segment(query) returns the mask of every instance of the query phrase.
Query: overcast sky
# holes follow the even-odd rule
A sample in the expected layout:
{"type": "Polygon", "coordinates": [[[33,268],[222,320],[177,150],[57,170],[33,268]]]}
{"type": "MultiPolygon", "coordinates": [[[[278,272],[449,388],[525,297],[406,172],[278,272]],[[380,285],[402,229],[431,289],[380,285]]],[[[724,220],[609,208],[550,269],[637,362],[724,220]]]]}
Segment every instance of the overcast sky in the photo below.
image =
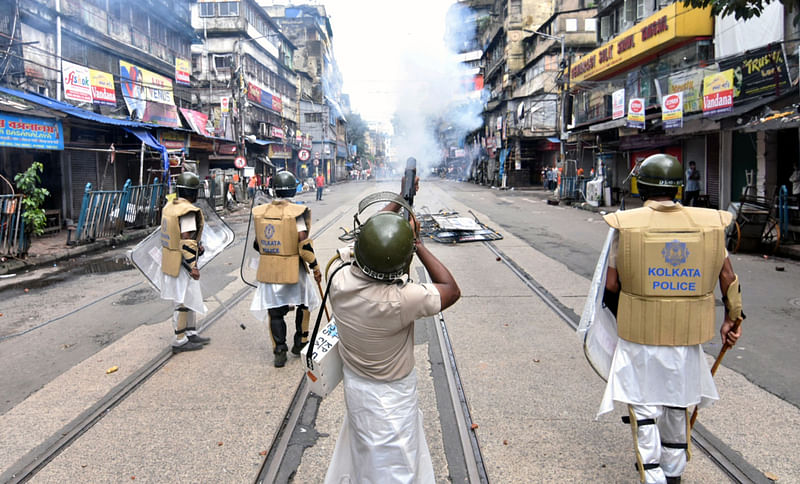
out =
{"type": "Polygon", "coordinates": [[[416,97],[434,75],[427,72],[431,65],[437,64],[445,52],[444,39],[446,11],[454,0],[319,0],[325,6],[332,26],[334,53],[343,76],[343,92],[350,95],[352,109],[357,112],[368,122],[379,122],[387,126],[399,102],[408,102],[408,96],[416,97]],[[420,60],[423,66],[417,65],[420,60]]]}

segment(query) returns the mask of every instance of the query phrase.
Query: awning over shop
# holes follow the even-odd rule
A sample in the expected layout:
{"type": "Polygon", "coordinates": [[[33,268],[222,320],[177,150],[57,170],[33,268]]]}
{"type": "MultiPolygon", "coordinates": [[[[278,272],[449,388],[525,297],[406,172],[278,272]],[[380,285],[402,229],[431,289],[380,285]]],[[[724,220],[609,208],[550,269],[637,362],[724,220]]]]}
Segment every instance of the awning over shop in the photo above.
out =
{"type": "Polygon", "coordinates": [[[245,138],[245,139],[248,143],[255,144],[261,146],[266,146],[272,144],[279,144],[283,142],[267,140],[263,140],[256,138],[250,138],[252,139],[245,138]]]}
{"type": "Polygon", "coordinates": [[[553,137],[546,137],[547,141],[551,143],[560,143],[560,142],[559,138],[553,137]]]}
{"type": "Polygon", "coordinates": [[[0,92],[9,95],[34,103],[40,106],[67,114],[75,117],[104,124],[128,128],[143,128],[148,129],[162,126],[113,118],[90,111],[50,98],[27,92],[11,89],[4,87],[0,87],[0,92]]]}
{"type": "Polygon", "coordinates": [[[150,132],[142,129],[134,129],[124,128],[129,132],[139,138],[143,143],[160,152],[163,164],[164,173],[169,173],[169,162],[167,148],[160,144],[150,132]]]}

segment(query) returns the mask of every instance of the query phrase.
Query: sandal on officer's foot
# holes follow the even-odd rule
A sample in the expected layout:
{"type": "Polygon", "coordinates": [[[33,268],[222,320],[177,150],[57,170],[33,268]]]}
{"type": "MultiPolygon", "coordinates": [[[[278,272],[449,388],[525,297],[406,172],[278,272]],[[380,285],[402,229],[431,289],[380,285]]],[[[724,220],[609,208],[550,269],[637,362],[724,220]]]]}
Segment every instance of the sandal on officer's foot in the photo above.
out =
{"type": "Polygon", "coordinates": [[[191,341],[188,341],[179,345],[172,345],[172,354],[176,354],[181,352],[194,351],[202,349],[203,345],[199,343],[195,343],[191,341]]]}
{"type": "Polygon", "coordinates": [[[210,343],[210,338],[200,336],[199,334],[191,334],[193,335],[188,335],[188,339],[190,342],[199,344],[204,345],[210,343]]]}
{"type": "Polygon", "coordinates": [[[282,351],[275,352],[274,357],[274,366],[277,368],[284,367],[285,363],[286,365],[287,357],[286,350],[282,350],[282,351]]]}

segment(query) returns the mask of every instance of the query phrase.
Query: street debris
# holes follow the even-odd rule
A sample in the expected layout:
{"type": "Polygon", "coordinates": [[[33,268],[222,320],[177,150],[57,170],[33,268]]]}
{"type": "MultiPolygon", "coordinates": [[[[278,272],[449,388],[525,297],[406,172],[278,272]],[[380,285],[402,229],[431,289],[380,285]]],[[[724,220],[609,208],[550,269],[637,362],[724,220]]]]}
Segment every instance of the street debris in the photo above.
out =
{"type": "Polygon", "coordinates": [[[106,370],[106,374],[110,374],[115,372],[118,371],[119,367],[115,365],[111,367],[106,370]]]}
{"type": "Polygon", "coordinates": [[[474,430],[478,429],[479,427],[479,425],[475,423],[474,423],[471,425],[471,429],[474,430]]]}
{"type": "Polygon", "coordinates": [[[503,238],[501,234],[481,223],[475,215],[470,211],[472,218],[460,216],[458,212],[441,210],[436,213],[430,213],[426,207],[422,207],[421,211],[416,214],[421,226],[420,233],[440,243],[462,243],[466,242],[499,240],[503,238]]]}

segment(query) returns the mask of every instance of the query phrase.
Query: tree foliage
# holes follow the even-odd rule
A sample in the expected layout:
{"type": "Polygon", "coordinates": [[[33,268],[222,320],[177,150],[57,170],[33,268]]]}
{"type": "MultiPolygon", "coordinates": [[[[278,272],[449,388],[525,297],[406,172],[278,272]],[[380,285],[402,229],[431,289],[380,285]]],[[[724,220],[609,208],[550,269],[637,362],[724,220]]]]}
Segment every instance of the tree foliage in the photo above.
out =
{"type": "Polygon", "coordinates": [[[22,200],[23,218],[26,228],[26,232],[36,235],[42,235],[46,226],[46,217],[45,212],[42,206],[46,197],[50,195],[49,190],[37,186],[41,183],[40,174],[43,170],[43,165],[39,162],[34,162],[26,171],[15,175],[14,180],[18,188],[24,195],[22,200]]]}
{"type": "MultiPolygon", "coordinates": [[[[755,17],[760,17],[766,7],[774,1],[778,1],[783,4],[787,12],[800,12],[800,0],[684,0],[684,6],[689,6],[697,8],[702,8],[711,7],[711,14],[725,16],[734,15],[735,19],[740,20],[746,20],[755,17]]],[[[794,15],[794,23],[797,24],[800,18],[800,14],[794,15]]]]}
{"type": "Polygon", "coordinates": [[[368,126],[358,113],[352,112],[348,115],[347,130],[347,137],[349,144],[357,146],[358,155],[362,156],[366,155],[367,151],[366,140],[366,133],[368,130],[368,126]]]}

